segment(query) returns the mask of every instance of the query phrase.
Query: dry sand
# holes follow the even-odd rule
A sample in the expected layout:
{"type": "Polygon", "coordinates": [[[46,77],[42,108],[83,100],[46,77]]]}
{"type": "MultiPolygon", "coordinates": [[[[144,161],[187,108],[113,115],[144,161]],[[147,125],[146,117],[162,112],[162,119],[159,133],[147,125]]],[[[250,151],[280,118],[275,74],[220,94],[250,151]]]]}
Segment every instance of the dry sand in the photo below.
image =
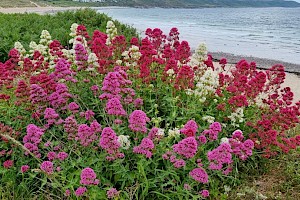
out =
{"type": "MultiPolygon", "coordinates": [[[[248,58],[245,59],[249,60],[249,58],[251,58],[250,61],[256,61],[258,65],[258,67],[266,69],[273,65],[275,63],[279,63],[283,64],[288,72],[293,72],[291,73],[286,73],[286,78],[285,82],[283,86],[286,87],[290,87],[294,93],[295,97],[295,102],[299,100],[300,100],[300,65],[271,60],[267,59],[248,57],[248,58]]],[[[85,7],[52,7],[48,6],[50,7],[34,7],[12,8],[0,8],[0,12],[3,13],[38,13],[42,14],[47,13],[54,13],[59,11],[74,10],[83,8],[85,7]]],[[[220,52],[213,52],[213,57],[218,59],[221,57],[225,57],[228,59],[229,63],[235,63],[243,57],[239,56],[236,56],[231,54],[220,52]]]]}

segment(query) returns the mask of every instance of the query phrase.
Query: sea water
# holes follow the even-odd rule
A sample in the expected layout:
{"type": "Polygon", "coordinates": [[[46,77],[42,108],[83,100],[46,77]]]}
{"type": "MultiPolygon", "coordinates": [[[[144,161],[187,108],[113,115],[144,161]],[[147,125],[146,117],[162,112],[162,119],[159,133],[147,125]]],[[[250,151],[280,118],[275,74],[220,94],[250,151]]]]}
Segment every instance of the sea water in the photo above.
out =
{"type": "Polygon", "coordinates": [[[300,64],[300,8],[214,8],[188,9],[140,8],[128,8],[110,7],[108,8],[97,8],[98,12],[103,12],[123,23],[133,26],[143,35],[144,31],[148,28],[161,28],[166,35],[172,27],[178,27],[180,34],[180,39],[188,41],[192,49],[195,49],[201,41],[206,43],[209,51],[216,52],[221,52],[272,59],[299,64],[300,64]]]}

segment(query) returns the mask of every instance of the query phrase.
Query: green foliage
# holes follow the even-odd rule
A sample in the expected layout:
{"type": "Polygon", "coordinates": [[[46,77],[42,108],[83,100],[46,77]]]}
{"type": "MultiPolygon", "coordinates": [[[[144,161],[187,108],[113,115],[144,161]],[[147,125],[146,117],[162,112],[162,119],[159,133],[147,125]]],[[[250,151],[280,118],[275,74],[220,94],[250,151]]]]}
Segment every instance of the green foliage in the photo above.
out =
{"type": "MultiPolygon", "coordinates": [[[[42,30],[47,30],[51,33],[52,37],[60,41],[63,46],[69,46],[69,30],[72,23],[83,24],[87,27],[88,32],[91,34],[95,30],[105,31],[106,27],[106,23],[112,19],[106,15],[101,13],[97,13],[95,10],[89,9],[80,9],[82,10],[73,11],[59,12],[53,15],[50,14],[42,15],[32,13],[20,14],[6,14],[0,13],[0,60],[1,61],[7,60],[7,52],[14,47],[14,43],[17,41],[21,42],[24,46],[24,47],[28,49],[28,44],[32,41],[38,42],[40,38],[40,34],[42,30]]],[[[119,31],[119,33],[124,35],[128,38],[132,36],[137,36],[136,29],[133,28],[115,21],[115,24],[119,31]]]]}

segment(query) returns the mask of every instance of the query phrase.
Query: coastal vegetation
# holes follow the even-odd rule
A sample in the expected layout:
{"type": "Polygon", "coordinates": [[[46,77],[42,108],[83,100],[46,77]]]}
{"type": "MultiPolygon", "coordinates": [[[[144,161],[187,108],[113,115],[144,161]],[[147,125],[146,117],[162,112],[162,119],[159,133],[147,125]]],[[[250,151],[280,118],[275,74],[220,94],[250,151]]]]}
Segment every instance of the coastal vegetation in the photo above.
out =
{"type": "MultiPolygon", "coordinates": [[[[19,14],[6,14],[0,13],[0,22],[2,25],[0,28],[0,61],[5,61],[8,57],[7,53],[10,49],[14,47],[14,43],[17,41],[21,42],[25,48],[29,47],[30,42],[34,41],[37,42],[40,40],[40,34],[43,30],[47,30],[52,33],[52,36],[61,42],[64,47],[69,48],[69,31],[71,24],[75,22],[79,24],[85,24],[87,28],[88,33],[92,33],[96,29],[102,31],[106,31],[106,23],[112,19],[106,15],[101,13],[97,13],[95,10],[89,9],[82,9],[82,10],[59,12],[55,14],[47,14],[41,15],[33,13],[19,14]]],[[[128,38],[133,36],[137,36],[137,31],[133,28],[123,24],[115,20],[114,22],[120,33],[124,35],[128,38]]]]}
{"type": "MultiPolygon", "coordinates": [[[[238,186],[270,169],[295,178],[288,183],[296,185],[299,181],[297,163],[295,159],[299,154],[300,137],[299,128],[300,102],[294,100],[292,91],[288,87],[282,88],[285,77],[284,66],[278,64],[265,71],[258,70],[255,63],[242,60],[235,65],[229,67],[225,58],[215,64],[203,43],[192,55],[188,42],[180,40],[178,29],[173,27],[167,35],[159,29],[146,29],[144,38],[139,38],[135,30],[112,21],[107,16],[97,14],[89,9],[74,12],[58,13],[56,20],[51,21],[50,15],[46,15],[48,22],[39,35],[31,38],[29,34],[36,35],[33,29],[20,37],[29,25],[40,27],[39,21],[29,20],[36,15],[3,15],[8,20],[10,16],[18,22],[24,16],[31,16],[22,22],[28,24],[21,30],[17,28],[15,36],[5,37],[10,43],[17,37],[14,44],[8,52],[0,66],[0,176],[0,199],[33,199],[37,196],[41,199],[207,199],[265,198],[265,196],[252,190],[254,186],[249,184],[249,188],[241,187],[239,192],[231,192],[238,186]],[[278,169],[276,158],[280,158],[289,164],[284,168],[278,169]],[[71,19],[75,21],[66,28],[64,24],[70,23],[71,19]],[[18,39],[26,38],[24,42],[18,39]]],[[[6,22],[6,27],[1,32],[0,37],[14,28],[6,22]]],[[[288,186],[279,189],[291,196],[288,186]]]]}

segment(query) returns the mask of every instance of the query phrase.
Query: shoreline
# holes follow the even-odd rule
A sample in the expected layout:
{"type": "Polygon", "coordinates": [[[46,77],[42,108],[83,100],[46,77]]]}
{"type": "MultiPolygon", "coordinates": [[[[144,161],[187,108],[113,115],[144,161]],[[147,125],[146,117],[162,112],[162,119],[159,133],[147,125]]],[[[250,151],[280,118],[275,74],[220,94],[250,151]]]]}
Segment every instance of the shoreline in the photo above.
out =
{"type": "Polygon", "coordinates": [[[219,52],[211,52],[207,53],[212,55],[214,60],[217,61],[218,61],[222,58],[226,58],[228,63],[231,64],[235,64],[241,60],[244,59],[248,61],[248,62],[252,62],[252,61],[256,62],[257,66],[258,69],[262,69],[264,70],[268,69],[274,65],[276,64],[280,64],[284,66],[285,68],[285,72],[295,74],[299,76],[300,78],[300,64],[292,63],[287,62],[279,60],[275,60],[266,58],[262,58],[250,56],[242,55],[236,55],[231,53],[219,52]]]}

